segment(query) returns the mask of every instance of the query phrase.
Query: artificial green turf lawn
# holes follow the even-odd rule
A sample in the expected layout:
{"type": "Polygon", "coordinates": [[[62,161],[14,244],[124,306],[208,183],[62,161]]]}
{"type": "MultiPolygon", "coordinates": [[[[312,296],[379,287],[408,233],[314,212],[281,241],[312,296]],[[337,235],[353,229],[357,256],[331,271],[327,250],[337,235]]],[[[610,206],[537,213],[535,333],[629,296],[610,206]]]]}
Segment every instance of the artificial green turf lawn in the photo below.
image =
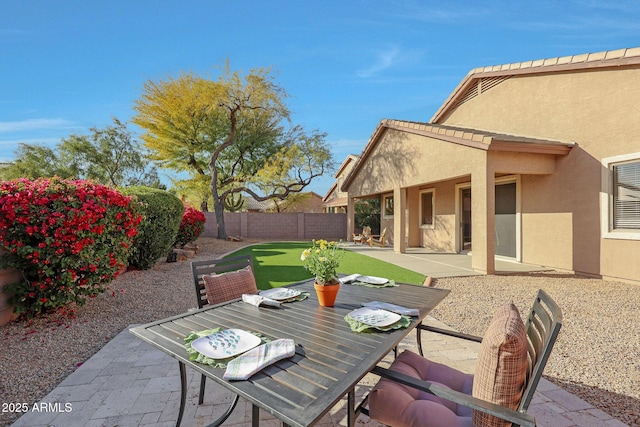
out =
{"type": "MultiPolygon", "coordinates": [[[[305,269],[300,258],[302,251],[311,246],[311,242],[275,242],[249,246],[227,256],[252,254],[254,271],[258,288],[265,289],[282,286],[294,282],[311,278],[311,273],[305,269]]],[[[421,284],[424,280],[424,275],[357,253],[345,250],[345,255],[342,261],[338,273],[351,274],[355,273],[388,278],[400,282],[415,284],[421,284]]]]}

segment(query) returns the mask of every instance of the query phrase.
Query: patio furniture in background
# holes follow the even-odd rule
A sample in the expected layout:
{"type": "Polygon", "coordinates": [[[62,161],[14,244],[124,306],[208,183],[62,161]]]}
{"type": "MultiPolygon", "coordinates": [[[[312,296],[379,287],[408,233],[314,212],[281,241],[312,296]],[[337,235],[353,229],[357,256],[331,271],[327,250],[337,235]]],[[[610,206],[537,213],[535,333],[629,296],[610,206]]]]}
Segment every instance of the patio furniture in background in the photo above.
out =
{"type": "Polygon", "coordinates": [[[313,279],[289,285],[290,289],[311,293],[310,297],[304,300],[288,303],[286,309],[256,307],[238,300],[212,306],[132,328],[134,335],[178,360],[183,398],[186,394],[186,366],[201,373],[222,386],[252,403],[253,425],[258,425],[260,408],[277,417],[287,425],[294,427],[305,427],[315,424],[346,395],[348,412],[347,426],[353,426],[359,410],[355,404],[355,388],[362,378],[395,347],[449,294],[449,290],[402,284],[396,287],[367,287],[346,285],[342,287],[337,303],[333,308],[320,307],[313,291],[313,279]],[[223,377],[225,370],[189,360],[183,339],[195,329],[206,330],[218,327],[238,328],[263,335],[271,339],[292,338],[296,345],[296,353],[293,357],[276,362],[244,381],[226,381],[223,377]],[[344,317],[365,302],[380,301],[419,309],[419,316],[411,318],[408,327],[377,332],[354,333],[344,317]]]}
{"type": "Polygon", "coordinates": [[[368,239],[367,241],[368,241],[370,247],[374,245],[382,247],[384,247],[386,243],[385,244],[386,231],[387,231],[386,227],[385,227],[379,236],[375,235],[371,235],[368,239]],[[378,237],[377,239],[375,238],[378,237]]]}
{"type": "Polygon", "coordinates": [[[482,419],[486,422],[505,420],[505,425],[535,426],[535,419],[526,413],[561,327],[562,315],[560,308],[543,290],[539,290],[526,322],[522,322],[515,306],[511,303],[498,310],[484,337],[480,338],[424,325],[418,325],[418,342],[421,355],[420,331],[425,330],[481,343],[475,374],[465,374],[447,366],[430,361],[410,351],[405,351],[386,369],[377,366],[372,372],[382,377],[369,396],[369,413],[371,418],[393,426],[471,425],[471,418],[482,419]],[[505,406],[510,402],[515,410],[505,406]]]}
{"type": "MultiPolygon", "coordinates": [[[[211,304],[217,304],[241,297],[242,293],[256,293],[257,289],[253,275],[251,254],[226,258],[192,262],[191,265],[197,300],[198,308],[202,308],[211,304]],[[218,275],[218,276],[236,273],[238,277],[231,278],[227,276],[228,281],[221,277],[217,277],[225,282],[219,281],[219,289],[215,291],[217,298],[207,294],[206,288],[212,289],[216,287],[217,283],[205,284],[205,276],[218,275]],[[235,282],[250,274],[249,281],[239,283],[235,282]],[[249,268],[248,274],[241,270],[249,268]]],[[[221,424],[231,415],[240,397],[236,395],[228,409],[216,422],[221,424]]],[[[206,377],[203,373],[201,377],[198,405],[203,404],[206,382],[206,377]]],[[[177,425],[179,426],[184,410],[185,399],[183,397],[181,404],[177,425]]]]}
{"type": "Polygon", "coordinates": [[[367,226],[364,226],[361,234],[353,234],[353,242],[363,244],[368,241],[371,235],[371,227],[367,226]]]}

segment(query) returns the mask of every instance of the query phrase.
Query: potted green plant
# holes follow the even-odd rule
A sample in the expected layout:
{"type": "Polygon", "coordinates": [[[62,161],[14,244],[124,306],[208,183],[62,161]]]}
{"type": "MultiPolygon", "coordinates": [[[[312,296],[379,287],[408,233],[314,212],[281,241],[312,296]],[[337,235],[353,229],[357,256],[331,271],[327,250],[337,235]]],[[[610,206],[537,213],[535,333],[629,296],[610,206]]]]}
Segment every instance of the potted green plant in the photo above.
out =
{"type": "Polygon", "coordinates": [[[323,240],[313,240],[311,247],[304,250],[301,255],[301,260],[304,264],[304,267],[308,270],[315,276],[314,287],[316,291],[320,305],[330,307],[334,306],[336,297],[340,287],[337,270],[344,255],[344,250],[339,242],[323,240]]]}

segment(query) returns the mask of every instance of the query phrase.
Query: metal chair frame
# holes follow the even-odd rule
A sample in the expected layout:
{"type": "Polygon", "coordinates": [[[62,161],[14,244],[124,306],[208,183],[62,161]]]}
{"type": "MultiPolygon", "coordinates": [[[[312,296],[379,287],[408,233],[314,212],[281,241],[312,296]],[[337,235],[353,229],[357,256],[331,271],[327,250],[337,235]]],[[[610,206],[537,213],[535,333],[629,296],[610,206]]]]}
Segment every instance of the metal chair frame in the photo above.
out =
{"type": "MultiPolygon", "coordinates": [[[[217,274],[238,270],[252,265],[252,259],[251,255],[241,255],[239,256],[209,260],[191,262],[191,265],[197,300],[198,308],[202,308],[210,303],[207,300],[203,277],[204,275],[217,274]]],[[[185,366],[181,362],[180,367],[180,374],[182,383],[182,393],[179,414],[176,426],[180,426],[186,402],[186,377],[185,366]]],[[[209,426],[219,426],[229,417],[235,408],[240,396],[236,395],[227,410],[209,426]]],[[[206,382],[206,377],[205,374],[201,375],[198,405],[203,404],[206,382]]]]}
{"type": "MultiPolygon", "coordinates": [[[[562,325],[562,312],[559,307],[547,293],[540,289],[536,297],[531,310],[525,322],[525,328],[528,337],[527,360],[527,377],[525,381],[525,388],[517,410],[514,410],[455,391],[441,385],[421,380],[378,366],[374,368],[371,372],[387,379],[427,392],[456,403],[497,417],[510,422],[515,426],[535,427],[535,421],[534,417],[526,413],[550,355],[562,325]]],[[[423,356],[421,330],[433,332],[471,341],[481,342],[483,338],[438,328],[420,324],[417,329],[418,350],[423,356]]],[[[362,413],[368,414],[368,409],[361,408],[362,413]]]]}

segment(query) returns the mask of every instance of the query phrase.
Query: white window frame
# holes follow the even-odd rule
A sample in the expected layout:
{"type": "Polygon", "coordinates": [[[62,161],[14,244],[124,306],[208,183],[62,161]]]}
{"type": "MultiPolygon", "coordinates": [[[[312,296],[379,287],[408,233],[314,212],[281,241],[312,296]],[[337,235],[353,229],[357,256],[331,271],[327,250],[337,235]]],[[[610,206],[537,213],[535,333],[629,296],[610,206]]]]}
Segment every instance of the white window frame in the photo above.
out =
{"type": "Polygon", "coordinates": [[[602,238],[607,239],[640,240],[640,231],[619,229],[613,230],[613,167],[623,163],[634,162],[640,162],[640,152],[623,155],[610,157],[601,159],[602,168],[600,202],[601,200],[601,232],[602,238]]]}
{"type": "Polygon", "coordinates": [[[435,229],[435,200],[436,196],[434,187],[430,189],[426,189],[419,192],[419,227],[423,229],[435,229]],[[431,217],[432,219],[431,224],[422,224],[423,216],[423,201],[422,196],[426,193],[431,193],[432,197],[431,202],[432,202],[431,211],[431,217]]]}
{"type": "Polygon", "coordinates": [[[393,211],[395,210],[394,195],[392,194],[382,195],[382,205],[381,203],[382,211],[382,215],[383,219],[390,219],[394,217],[393,211]],[[389,198],[392,202],[392,207],[391,214],[387,214],[387,201],[389,198]]]}

